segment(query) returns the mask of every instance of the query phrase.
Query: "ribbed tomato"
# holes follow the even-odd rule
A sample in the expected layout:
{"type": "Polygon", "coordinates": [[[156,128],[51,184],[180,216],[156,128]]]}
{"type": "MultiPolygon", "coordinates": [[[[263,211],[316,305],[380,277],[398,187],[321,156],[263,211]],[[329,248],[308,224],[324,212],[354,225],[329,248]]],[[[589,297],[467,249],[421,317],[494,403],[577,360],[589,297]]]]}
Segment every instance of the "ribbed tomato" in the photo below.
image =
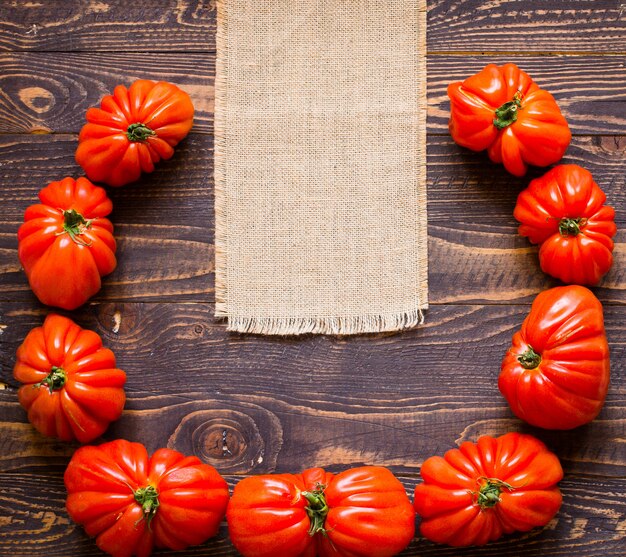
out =
{"type": "Polygon", "coordinates": [[[25,210],[24,222],[18,230],[18,256],[28,278],[31,288],[40,301],[45,304],[71,310],[83,304],[101,289],[101,277],[110,273],[115,269],[117,263],[115,255],[116,245],[111,222],[105,218],[112,210],[112,204],[103,188],[95,186],[85,178],[73,179],[69,177],[51,183],[39,192],[40,204],[32,205],[25,210]]]}
{"type": "Polygon", "coordinates": [[[216,534],[225,511],[229,496],[227,483],[212,466],[203,463],[195,456],[187,457],[176,451],[164,448],[157,450],[150,458],[143,445],[122,440],[117,440],[98,446],[85,446],[75,452],[65,472],[64,479],[68,495],[66,505],[70,518],[84,526],[88,535],[96,537],[97,546],[114,557],[149,556],[154,546],[178,550],[203,543],[216,534]]]}
{"type": "Polygon", "coordinates": [[[475,443],[463,442],[458,449],[449,450],[444,457],[432,456],[422,464],[421,473],[424,482],[415,488],[414,509],[422,517],[420,533],[429,540],[454,546],[482,545],[514,531],[528,531],[535,527],[546,525],[559,510],[562,500],[561,493],[556,485],[564,475],[558,459],[544,444],[532,436],[516,433],[510,433],[497,438],[483,436],[475,443]]]}
{"type": "Polygon", "coordinates": [[[83,329],[71,320],[62,316],[51,314],[46,317],[43,326],[32,329],[17,350],[17,359],[13,373],[16,380],[23,383],[18,392],[19,402],[27,410],[29,420],[40,433],[67,441],[89,442],[103,434],[110,423],[121,416],[125,401],[124,385],[126,380],[125,372],[117,368],[115,358],[111,350],[103,347],[101,339],[95,332],[83,329]]]}
{"type": "Polygon", "coordinates": [[[524,321],[520,330],[514,334],[511,346],[503,359],[498,384],[500,390],[517,416],[535,426],[550,429],[571,429],[587,423],[594,419],[601,410],[608,390],[610,375],[609,348],[605,333],[602,305],[590,290],[582,286],[573,285],[553,288],[540,293],[533,302],[530,313],[524,321]]]}
{"type": "Polygon", "coordinates": [[[452,83],[447,87],[451,105],[449,128],[455,143],[475,151],[487,150],[492,162],[503,163],[507,171],[516,176],[522,176],[526,173],[528,165],[547,166],[560,160],[572,139],[568,125],[552,95],[539,87],[528,75],[514,64],[508,63],[502,66],[488,64],[483,70],[461,82],[452,83]]]}
{"type": "Polygon", "coordinates": [[[172,83],[137,80],[128,88],[122,85],[115,87],[113,94],[104,97],[99,108],[90,108],[86,115],[87,122],[80,132],[76,160],[91,180],[117,187],[137,180],[142,172],[152,172],[157,161],[172,158],[174,147],[187,135],[193,124],[194,107],[188,94],[172,83]]]}
{"type": "Polygon", "coordinates": [[[532,243],[540,244],[539,259],[542,270],[566,283],[596,285],[612,265],[613,237],[616,233],[614,208],[604,205],[606,196],[594,181],[590,172],[577,165],[561,165],[552,169],[543,176],[532,181],[528,187],[520,193],[514,212],[515,218],[520,222],[519,233],[529,238],[532,243]]]}
{"type": "Polygon", "coordinates": [[[403,486],[388,469],[374,466],[363,466],[334,475],[319,468],[309,469],[300,474],[260,475],[247,478],[237,484],[227,510],[227,518],[231,540],[244,557],[312,557],[316,555],[323,557],[389,557],[403,550],[414,536],[414,512],[403,486]]]}

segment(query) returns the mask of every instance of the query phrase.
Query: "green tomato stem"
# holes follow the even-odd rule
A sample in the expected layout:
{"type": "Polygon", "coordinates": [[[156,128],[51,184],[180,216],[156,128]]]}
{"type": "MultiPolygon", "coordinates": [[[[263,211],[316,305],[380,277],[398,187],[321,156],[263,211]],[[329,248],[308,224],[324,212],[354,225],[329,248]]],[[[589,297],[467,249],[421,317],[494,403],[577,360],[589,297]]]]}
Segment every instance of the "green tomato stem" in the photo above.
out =
{"type": "Polygon", "coordinates": [[[150,137],[156,135],[154,131],[143,123],[135,123],[129,125],[126,132],[127,137],[129,141],[134,142],[141,142],[146,140],[150,137]]]}
{"type": "Polygon", "coordinates": [[[563,237],[570,236],[576,236],[581,233],[581,228],[585,226],[587,219],[581,217],[575,218],[564,217],[560,220],[559,225],[559,232],[563,237]]]}
{"type": "Polygon", "coordinates": [[[515,489],[513,486],[497,478],[480,477],[477,482],[480,486],[478,491],[471,492],[474,500],[474,504],[479,506],[483,510],[489,509],[494,507],[501,502],[500,496],[503,490],[506,489],[511,492],[515,489]]]}
{"type": "Polygon", "coordinates": [[[529,370],[536,369],[542,361],[541,355],[535,351],[530,345],[527,350],[517,358],[519,362],[524,368],[529,370]]]}
{"type": "Polygon", "coordinates": [[[34,385],[36,387],[40,387],[45,385],[49,388],[50,392],[55,392],[53,391],[59,390],[65,385],[67,378],[65,371],[61,368],[56,366],[52,366],[51,370],[47,377],[40,382],[34,385]]]}
{"type": "Polygon", "coordinates": [[[149,527],[151,521],[157,513],[160,504],[158,497],[159,493],[155,487],[151,485],[137,489],[134,493],[135,500],[142,508],[145,519],[149,527]]]}
{"type": "Polygon", "coordinates": [[[493,121],[494,126],[499,130],[501,130],[516,122],[518,116],[518,112],[522,105],[521,101],[522,95],[519,91],[514,94],[513,100],[506,102],[495,111],[495,117],[493,121]]]}
{"type": "Polygon", "coordinates": [[[302,496],[306,498],[309,504],[305,509],[310,519],[311,523],[309,530],[309,535],[313,536],[319,532],[326,536],[326,531],[324,527],[326,517],[329,511],[329,508],[324,495],[325,485],[318,484],[315,490],[310,492],[306,491],[302,492],[302,496]]]}
{"type": "Polygon", "coordinates": [[[79,237],[86,232],[85,231],[89,229],[94,219],[87,220],[79,213],[74,209],[69,209],[62,212],[64,218],[63,231],[56,234],[59,235],[67,233],[74,242],[79,245],[90,246],[92,242],[86,242],[79,237]]]}

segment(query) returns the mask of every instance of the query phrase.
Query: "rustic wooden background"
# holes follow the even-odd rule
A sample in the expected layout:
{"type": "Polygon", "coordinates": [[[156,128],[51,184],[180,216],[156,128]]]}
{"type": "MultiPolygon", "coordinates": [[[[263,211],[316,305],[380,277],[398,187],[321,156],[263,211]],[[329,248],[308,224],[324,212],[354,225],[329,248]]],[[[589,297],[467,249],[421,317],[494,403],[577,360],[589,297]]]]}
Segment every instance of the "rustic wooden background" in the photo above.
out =
{"type": "MultiPolygon", "coordinates": [[[[139,183],[112,192],[119,262],[94,302],[70,314],[77,322],[100,333],[128,374],[126,412],[104,437],[141,441],[152,451],[163,445],[200,456],[227,476],[232,486],[245,474],[296,471],[319,464],[335,471],[365,463],[390,466],[413,492],[422,460],[482,434],[529,431],[545,441],[560,456],[567,475],[561,484],[565,501],[559,514],[545,529],[509,537],[480,549],[457,550],[416,539],[404,556],[601,556],[626,554],[626,382],[624,364],[626,309],[626,192],[626,3],[616,0],[433,0],[429,2],[428,159],[430,299],[426,325],[413,332],[345,339],[325,337],[267,338],[230,334],[213,317],[213,225],[212,138],[216,23],[213,2],[185,0],[3,0],[0,4],[0,468],[0,555],[52,557],[101,554],[93,542],[67,518],[62,473],[75,448],[34,433],[18,403],[12,372],[15,350],[30,328],[40,324],[48,311],[33,296],[18,262],[16,232],[25,209],[48,181],[82,174],[73,157],[85,111],[117,84],[143,78],[172,80],[191,94],[197,109],[196,126],[172,159],[139,183]],[[556,433],[529,428],[513,417],[495,385],[501,359],[537,292],[556,284],[538,268],[537,250],[517,235],[512,212],[517,194],[540,170],[518,180],[480,156],[456,147],[447,133],[446,84],[477,71],[489,62],[516,62],[556,97],[575,134],[564,160],[589,168],[617,211],[618,232],[614,267],[595,291],[605,305],[606,325],[612,352],[612,385],[602,414],[591,424],[572,432],[556,433]]],[[[218,538],[180,555],[235,556],[224,525],[218,538]]]]}

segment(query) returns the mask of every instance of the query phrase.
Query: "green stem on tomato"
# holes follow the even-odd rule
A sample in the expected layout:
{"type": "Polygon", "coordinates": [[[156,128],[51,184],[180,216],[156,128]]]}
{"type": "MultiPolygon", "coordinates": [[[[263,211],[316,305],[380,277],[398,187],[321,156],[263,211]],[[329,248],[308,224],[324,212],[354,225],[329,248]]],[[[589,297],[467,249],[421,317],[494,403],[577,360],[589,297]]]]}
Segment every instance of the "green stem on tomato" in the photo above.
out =
{"type": "Polygon", "coordinates": [[[150,137],[156,135],[156,132],[144,124],[142,123],[133,123],[128,126],[126,133],[128,140],[132,142],[140,142],[144,141],[150,137]]]}
{"type": "Polygon", "coordinates": [[[526,369],[530,370],[534,369],[538,367],[542,360],[540,353],[535,352],[533,348],[529,345],[527,350],[517,358],[520,364],[526,369]]]}
{"type": "Polygon", "coordinates": [[[513,100],[506,102],[495,111],[495,117],[493,121],[494,126],[499,130],[501,130],[516,122],[518,116],[518,112],[522,105],[521,103],[522,95],[520,91],[519,91],[514,94],[513,100]]]}
{"type": "Polygon", "coordinates": [[[560,220],[559,225],[559,233],[563,236],[576,236],[581,233],[581,228],[584,227],[588,220],[582,217],[574,218],[565,217],[560,220]]]}
{"type": "Polygon", "coordinates": [[[479,506],[483,510],[489,509],[495,507],[501,500],[500,496],[503,489],[507,489],[510,492],[515,489],[513,486],[497,478],[492,478],[482,477],[477,480],[478,485],[483,482],[478,491],[471,492],[474,504],[479,506]]]}
{"type": "Polygon", "coordinates": [[[61,388],[65,385],[67,378],[65,371],[61,368],[56,366],[52,366],[51,370],[47,377],[38,383],[33,386],[40,387],[45,385],[49,388],[50,392],[62,389],[61,388]]]}
{"type": "Polygon", "coordinates": [[[157,513],[160,503],[158,498],[159,494],[156,488],[152,484],[145,487],[137,489],[134,493],[135,501],[142,507],[143,515],[149,527],[151,521],[157,513]]]}
{"type": "Polygon", "coordinates": [[[74,209],[70,209],[68,210],[63,210],[62,212],[64,219],[63,228],[62,232],[56,233],[59,235],[67,233],[74,242],[79,245],[90,246],[92,242],[86,242],[79,237],[86,232],[85,231],[89,229],[94,219],[86,220],[83,216],[74,209]]]}
{"type": "Polygon", "coordinates": [[[329,510],[324,494],[325,485],[317,484],[315,491],[306,491],[302,492],[303,497],[305,497],[309,503],[305,510],[310,519],[311,523],[309,530],[309,535],[313,536],[319,532],[326,536],[326,531],[324,527],[325,520],[329,510]]]}

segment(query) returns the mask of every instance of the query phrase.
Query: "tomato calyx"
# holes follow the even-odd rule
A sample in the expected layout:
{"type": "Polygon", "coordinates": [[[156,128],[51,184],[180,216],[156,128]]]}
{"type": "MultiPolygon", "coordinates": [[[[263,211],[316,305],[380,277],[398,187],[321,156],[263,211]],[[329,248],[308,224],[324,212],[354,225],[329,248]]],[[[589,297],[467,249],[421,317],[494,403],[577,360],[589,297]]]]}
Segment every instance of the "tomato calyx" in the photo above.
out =
{"type": "Polygon", "coordinates": [[[512,100],[505,103],[497,109],[495,111],[495,117],[493,121],[494,126],[499,130],[501,130],[516,122],[518,116],[518,112],[522,105],[521,103],[522,95],[521,91],[517,91],[512,100]]]}
{"type": "Polygon", "coordinates": [[[145,141],[150,137],[156,135],[156,132],[144,124],[139,122],[128,125],[126,135],[129,141],[134,142],[141,142],[145,141]]]}
{"type": "Polygon", "coordinates": [[[479,506],[482,511],[495,507],[501,500],[500,495],[504,488],[511,492],[516,488],[512,485],[497,478],[479,477],[476,481],[479,486],[480,486],[478,491],[471,491],[473,500],[473,504],[479,506]]]}
{"type": "Polygon", "coordinates": [[[140,488],[133,492],[135,500],[142,508],[144,517],[149,527],[151,522],[157,512],[160,504],[158,498],[159,494],[156,488],[152,484],[144,487],[140,488]]]}
{"type": "Polygon", "coordinates": [[[305,510],[311,521],[311,525],[308,532],[310,536],[313,536],[319,532],[323,535],[326,535],[326,531],[324,527],[325,520],[329,510],[324,493],[325,485],[317,484],[316,489],[312,491],[303,491],[302,496],[306,498],[309,503],[305,510]]]}
{"type": "Polygon", "coordinates": [[[587,222],[587,219],[582,217],[574,218],[565,217],[560,220],[559,225],[559,232],[563,237],[570,236],[576,236],[581,233],[581,228],[585,226],[587,222]]]}
{"type": "Polygon", "coordinates": [[[87,247],[91,246],[91,242],[86,242],[79,237],[89,229],[94,219],[87,220],[79,213],[74,208],[69,210],[63,210],[62,213],[64,218],[63,231],[57,233],[57,235],[68,234],[73,242],[79,245],[82,245],[87,247]]]}
{"type": "Polygon", "coordinates": [[[57,390],[60,390],[65,385],[67,378],[65,371],[61,368],[56,366],[52,366],[51,370],[47,377],[38,383],[32,385],[37,388],[46,385],[51,393],[57,390]]]}
{"type": "Polygon", "coordinates": [[[528,370],[536,369],[542,361],[541,355],[539,353],[535,352],[533,348],[529,345],[527,350],[517,358],[517,359],[522,367],[528,370]]]}

